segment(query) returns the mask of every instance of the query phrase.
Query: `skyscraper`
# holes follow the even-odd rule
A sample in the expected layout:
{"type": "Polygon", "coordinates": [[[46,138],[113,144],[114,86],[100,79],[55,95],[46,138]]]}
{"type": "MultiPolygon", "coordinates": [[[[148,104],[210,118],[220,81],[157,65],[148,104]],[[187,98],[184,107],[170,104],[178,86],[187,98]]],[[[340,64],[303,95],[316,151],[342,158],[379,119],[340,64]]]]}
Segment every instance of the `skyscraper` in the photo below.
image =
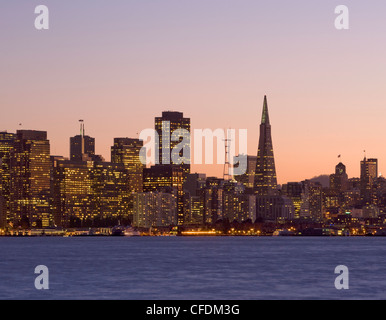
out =
{"type": "Polygon", "coordinates": [[[143,172],[143,192],[153,192],[172,193],[176,198],[177,212],[177,221],[179,225],[183,225],[185,221],[184,216],[184,192],[183,188],[184,180],[184,173],[183,168],[179,166],[167,165],[157,165],[149,168],[145,168],[143,172]]]}
{"type": "MultiPolygon", "coordinates": [[[[245,173],[241,175],[235,175],[235,180],[242,183],[247,189],[252,191],[254,189],[256,164],[257,162],[257,156],[252,156],[249,155],[245,156],[247,159],[247,169],[245,173]]],[[[236,159],[233,161],[236,162],[236,159]]]]}
{"type": "Polygon", "coordinates": [[[67,227],[71,226],[74,222],[82,224],[96,220],[102,221],[108,219],[127,218],[129,213],[128,204],[129,195],[128,188],[129,184],[127,171],[123,164],[118,164],[106,162],[82,161],[75,161],[60,159],[53,159],[53,208],[55,219],[55,223],[59,226],[67,227]]]}
{"type": "Polygon", "coordinates": [[[50,193],[50,145],[46,132],[42,131],[22,130],[18,130],[16,136],[13,149],[11,153],[10,170],[11,185],[10,200],[11,212],[15,219],[19,221],[23,219],[28,221],[32,227],[47,226],[50,224],[51,216],[49,203],[50,193]]]}
{"type": "Polygon", "coordinates": [[[294,208],[294,215],[295,219],[300,217],[300,213],[302,202],[302,193],[303,191],[302,184],[297,182],[290,182],[288,183],[283,185],[282,188],[282,194],[289,198],[293,202],[294,208]]]}
{"type": "Polygon", "coordinates": [[[375,180],[378,176],[378,160],[376,159],[367,159],[366,156],[362,162],[361,160],[361,168],[360,187],[361,195],[362,199],[365,204],[372,204],[373,186],[375,180]]]}
{"type": "Polygon", "coordinates": [[[111,163],[123,164],[128,172],[129,176],[129,188],[130,192],[142,192],[143,168],[144,170],[145,166],[140,158],[140,152],[144,142],[138,139],[122,138],[114,138],[114,144],[111,148],[111,163]]]}
{"type": "Polygon", "coordinates": [[[0,132],[0,169],[1,173],[0,180],[1,195],[2,199],[1,211],[1,218],[3,222],[3,226],[5,226],[6,221],[11,218],[10,203],[10,168],[11,152],[14,146],[14,142],[16,135],[12,133],[0,132]]]}
{"type": "Polygon", "coordinates": [[[85,154],[89,157],[93,157],[95,154],[95,138],[85,135],[85,129],[83,120],[80,120],[80,134],[70,138],[70,160],[77,161],[82,161],[85,154]]]}
{"type": "Polygon", "coordinates": [[[164,165],[169,165],[178,166],[182,168],[186,177],[190,172],[190,130],[191,132],[190,118],[184,118],[183,113],[179,112],[167,111],[162,113],[162,117],[155,117],[155,129],[159,137],[159,142],[157,147],[159,154],[159,164],[164,165]],[[173,149],[178,145],[181,149],[179,155],[182,159],[181,163],[174,163],[173,158],[173,149]]]}
{"type": "Polygon", "coordinates": [[[147,193],[138,193],[134,195],[134,214],[133,225],[136,227],[146,228],[155,227],[165,227],[175,225],[177,225],[176,203],[176,199],[171,193],[155,192],[149,192],[147,193]]]}
{"type": "Polygon", "coordinates": [[[255,177],[255,183],[254,187],[255,193],[259,196],[275,195],[277,192],[277,180],[271,133],[271,127],[269,118],[267,98],[265,95],[264,100],[262,118],[260,128],[260,135],[257,158],[256,164],[255,177]]]}
{"type": "Polygon", "coordinates": [[[346,191],[348,187],[348,176],[346,172],[346,167],[343,163],[339,163],[336,167],[335,170],[335,174],[330,175],[330,189],[335,192],[340,193],[346,191]]]}
{"type": "Polygon", "coordinates": [[[300,216],[313,219],[315,221],[321,221],[323,217],[323,189],[321,183],[313,182],[309,180],[302,181],[302,202],[300,212],[300,216]]]}

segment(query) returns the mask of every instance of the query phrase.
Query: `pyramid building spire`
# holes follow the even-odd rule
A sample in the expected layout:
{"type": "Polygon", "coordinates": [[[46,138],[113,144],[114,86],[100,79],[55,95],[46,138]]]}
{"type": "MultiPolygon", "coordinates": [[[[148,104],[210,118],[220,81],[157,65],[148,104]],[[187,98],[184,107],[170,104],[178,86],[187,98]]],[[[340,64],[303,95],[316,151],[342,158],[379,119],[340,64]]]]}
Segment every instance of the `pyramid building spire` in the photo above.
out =
{"type": "Polygon", "coordinates": [[[272,195],[276,195],[277,191],[277,180],[274,156],[271,132],[271,127],[269,118],[267,98],[265,95],[264,100],[262,118],[260,129],[260,134],[256,166],[255,175],[255,179],[254,188],[255,194],[263,196],[272,195]]]}
{"type": "Polygon", "coordinates": [[[268,105],[267,100],[267,96],[264,96],[264,101],[263,108],[262,119],[261,123],[264,124],[270,124],[269,120],[268,105]]]}

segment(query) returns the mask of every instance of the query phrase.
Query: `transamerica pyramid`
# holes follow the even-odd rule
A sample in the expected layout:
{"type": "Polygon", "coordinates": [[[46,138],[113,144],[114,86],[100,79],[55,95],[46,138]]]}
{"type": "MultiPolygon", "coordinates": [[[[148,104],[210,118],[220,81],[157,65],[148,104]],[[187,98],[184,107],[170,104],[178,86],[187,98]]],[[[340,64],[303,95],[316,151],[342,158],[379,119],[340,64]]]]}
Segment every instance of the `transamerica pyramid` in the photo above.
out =
{"type": "Polygon", "coordinates": [[[260,134],[257,158],[256,168],[255,173],[255,177],[254,190],[256,195],[264,196],[277,194],[277,180],[273,148],[271,133],[271,128],[268,109],[267,97],[265,95],[264,100],[262,118],[260,128],[260,134]]]}

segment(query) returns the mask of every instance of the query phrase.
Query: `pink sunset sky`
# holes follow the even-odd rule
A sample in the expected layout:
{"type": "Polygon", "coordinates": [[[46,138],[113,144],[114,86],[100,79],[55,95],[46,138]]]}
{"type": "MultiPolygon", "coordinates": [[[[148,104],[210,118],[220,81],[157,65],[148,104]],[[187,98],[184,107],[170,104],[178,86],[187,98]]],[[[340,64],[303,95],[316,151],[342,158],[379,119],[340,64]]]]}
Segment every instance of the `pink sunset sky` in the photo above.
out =
{"type": "MultiPolygon", "coordinates": [[[[1,108],[0,129],[14,132],[20,128],[48,131],[52,155],[69,156],[69,137],[79,133],[78,119],[85,119],[86,133],[96,138],[96,152],[109,160],[114,137],[136,137],[141,130],[154,127],[154,118],[167,110],[180,111],[191,118],[192,129],[221,128],[248,129],[248,154],[256,155],[264,94],[268,98],[278,182],[298,181],[318,175],[332,173],[339,160],[346,164],[349,177],[358,176],[364,149],[369,157],[379,158],[379,172],[386,171],[386,40],[386,1],[350,1],[347,5],[350,11],[350,30],[337,30],[334,25],[336,1],[215,0],[113,1],[30,1],[17,0],[4,3],[0,12],[0,39],[2,44],[0,64],[0,104],[1,108]],[[34,27],[34,8],[42,3],[50,9],[50,30],[37,31],[34,27]]],[[[221,176],[223,167],[193,166],[193,171],[221,176]]]]}

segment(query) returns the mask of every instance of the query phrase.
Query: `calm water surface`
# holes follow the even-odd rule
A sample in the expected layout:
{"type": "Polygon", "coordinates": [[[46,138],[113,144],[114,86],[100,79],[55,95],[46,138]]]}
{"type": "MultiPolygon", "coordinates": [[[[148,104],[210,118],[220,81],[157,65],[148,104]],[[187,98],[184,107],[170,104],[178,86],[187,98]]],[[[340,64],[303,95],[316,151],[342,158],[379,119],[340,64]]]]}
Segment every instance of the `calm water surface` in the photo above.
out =
{"type": "Polygon", "coordinates": [[[0,238],[0,299],[82,299],[197,300],[314,299],[386,299],[386,238],[264,238],[240,237],[186,238],[182,237],[124,238],[105,237],[97,238],[0,238]],[[350,271],[350,290],[336,291],[334,284],[336,276],[333,271],[337,265],[346,265],[350,271]],[[34,284],[35,279],[34,268],[39,265],[46,265],[49,269],[50,290],[36,291],[34,284]]]}

